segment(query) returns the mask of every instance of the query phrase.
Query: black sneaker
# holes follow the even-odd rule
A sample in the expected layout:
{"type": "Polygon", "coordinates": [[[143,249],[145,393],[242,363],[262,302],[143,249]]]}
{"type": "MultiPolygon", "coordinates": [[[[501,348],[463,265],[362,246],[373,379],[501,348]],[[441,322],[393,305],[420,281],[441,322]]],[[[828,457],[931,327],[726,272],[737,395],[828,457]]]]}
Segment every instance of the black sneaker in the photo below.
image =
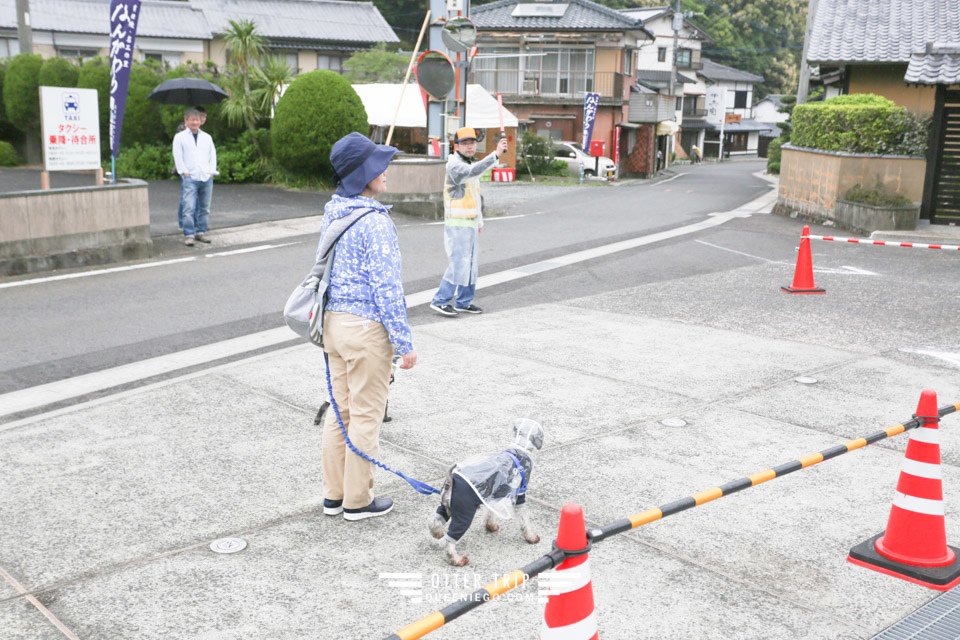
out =
{"type": "Polygon", "coordinates": [[[473,304],[471,304],[466,307],[458,307],[454,310],[458,312],[463,312],[473,314],[479,314],[483,313],[483,309],[473,304]]]}
{"type": "Polygon", "coordinates": [[[457,311],[455,310],[453,306],[449,304],[441,306],[431,303],[430,308],[440,314],[444,316],[450,317],[454,317],[458,315],[457,311]]]}
{"type": "Polygon", "coordinates": [[[342,500],[338,500],[324,499],[323,504],[323,511],[325,515],[340,515],[344,510],[342,506],[342,500]]]}
{"type": "Polygon", "coordinates": [[[393,507],[393,501],[388,498],[375,498],[367,507],[356,509],[343,509],[343,515],[346,520],[355,521],[373,517],[385,515],[391,511],[393,507]]]}

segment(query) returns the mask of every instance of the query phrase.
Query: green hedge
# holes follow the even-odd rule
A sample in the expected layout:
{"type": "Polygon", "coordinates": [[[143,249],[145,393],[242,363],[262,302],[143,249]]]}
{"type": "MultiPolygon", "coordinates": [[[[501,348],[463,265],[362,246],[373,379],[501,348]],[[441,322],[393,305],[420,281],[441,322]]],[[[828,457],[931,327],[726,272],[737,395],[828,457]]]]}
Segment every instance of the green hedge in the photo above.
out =
{"type": "MultiPolygon", "coordinates": [[[[260,153],[269,154],[269,133],[266,129],[243,133],[239,140],[217,145],[217,162],[220,175],[215,178],[216,183],[258,183],[267,181],[269,177],[269,163],[260,153]]],[[[174,165],[172,153],[172,143],[161,143],[149,145],[135,143],[130,145],[122,145],[116,168],[118,177],[127,177],[148,180],[162,180],[174,177],[174,165]]]]}
{"type": "Polygon", "coordinates": [[[342,137],[352,132],[368,133],[369,127],[366,113],[362,102],[347,80],[335,72],[324,70],[317,70],[298,76],[289,86],[277,104],[271,129],[272,143],[276,160],[282,169],[294,176],[313,177],[330,175],[332,171],[329,159],[333,144],[342,137]]]}
{"type": "Polygon", "coordinates": [[[781,150],[783,142],[782,137],[778,137],[770,142],[767,153],[767,171],[772,174],[779,174],[782,151],[781,150]]]}
{"type": "Polygon", "coordinates": [[[889,100],[872,94],[855,94],[836,97],[821,103],[810,103],[796,106],[791,115],[792,132],[791,143],[796,146],[832,151],[860,153],[904,155],[925,155],[930,117],[913,114],[889,100]]]}
{"type": "Polygon", "coordinates": [[[11,143],[5,141],[0,141],[0,166],[18,166],[22,161],[11,143]]]}

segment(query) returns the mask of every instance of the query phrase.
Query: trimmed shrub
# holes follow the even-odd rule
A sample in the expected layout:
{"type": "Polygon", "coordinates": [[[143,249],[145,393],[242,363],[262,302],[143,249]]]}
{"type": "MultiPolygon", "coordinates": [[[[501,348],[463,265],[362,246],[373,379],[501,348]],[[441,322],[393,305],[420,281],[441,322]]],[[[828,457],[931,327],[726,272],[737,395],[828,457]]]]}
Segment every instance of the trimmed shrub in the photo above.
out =
{"type": "Polygon", "coordinates": [[[906,207],[912,205],[910,199],[900,194],[888,194],[883,188],[878,179],[877,185],[873,188],[868,189],[859,184],[848,190],[844,197],[847,201],[866,204],[881,207],[906,207]]]}
{"type": "MultiPolygon", "coordinates": [[[[158,64],[154,60],[146,63],[132,63],[121,137],[121,151],[126,145],[138,144],[146,146],[152,144],[171,141],[171,137],[164,132],[159,103],[147,98],[149,94],[162,80],[158,64]]],[[[104,134],[109,136],[109,118],[104,134]]],[[[109,102],[109,93],[106,98],[109,102]]]]}
{"type": "Polygon", "coordinates": [[[783,142],[783,138],[776,138],[769,143],[767,154],[768,161],[767,164],[767,172],[774,174],[779,174],[780,165],[782,153],[781,149],[783,142]],[[773,169],[774,166],[776,170],[773,169]]]}
{"type": "Polygon", "coordinates": [[[265,130],[245,131],[237,141],[218,147],[217,154],[219,176],[215,180],[224,183],[248,183],[252,182],[261,183],[268,180],[267,157],[269,153],[269,131],[265,130]]]}
{"type": "Polygon", "coordinates": [[[0,166],[18,166],[21,162],[20,158],[13,146],[13,145],[5,141],[0,141],[0,166]]]}
{"type": "Polygon", "coordinates": [[[24,132],[38,131],[40,126],[39,86],[38,77],[43,61],[40,55],[23,53],[16,56],[10,60],[5,74],[3,99],[9,121],[20,130],[24,132]]]}
{"type": "Polygon", "coordinates": [[[349,132],[360,132],[366,134],[369,129],[366,112],[359,97],[345,78],[333,71],[317,70],[298,76],[288,88],[277,105],[271,130],[271,140],[275,158],[283,169],[295,175],[313,177],[332,174],[329,158],[333,144],[349,132]]]}
{"type": "Polygon", "coordinates": [[[522,164],[530,173],[547,176],[568,176],[571,172],[565,161],[553,159],[550,141],[537,135],[530,131],[525,131],[521,137],[519,151],[518,164],[522,164]]]}
{"type": "Polygon", "coordinates": [[[87,60],[81,65],[76,86],[82,88],[95,89],[98,93],[98,104],[101,145],[101,157],[106,159],[110,157],[109,122],[109,107],[110,69],[107,61],[103,58],[98,57],[87,60]]]}
{"type": "Polygon", "coordinates": [[[171,145],[143,145],[135,143],[122,145],[116,164],[117,177],[129,177],[147,180],[169,179],[174,165],[171,145]]]}
{"type": "Polygon", "coordinates": [[[40,69],[38,78],[40,86],[63,87],[76,87],[79,75],[79,67],[75,64],[63,58],[49,58],[44,61],[40,69]]]}
{"type": "Polygon", "coordinates": [[[796,146],[840,152],[902,155],[923,155],[926,150],[926,134],[920,130],[924,119],[911,114],[888,99],[870,94],[856,94],[836,97],[821,103],[810,103],[796,106],[791,115],[792,130],[791,141],[796,146]]]}
{"type": "Polygon", "coordinates": [[[0,62],[0,140],[5,140],[11,142],[18,143],[23,140],[23,134],[8,120],[3,98],[3,92],[4,80],[6,72],[6,62],[0,62]]]}

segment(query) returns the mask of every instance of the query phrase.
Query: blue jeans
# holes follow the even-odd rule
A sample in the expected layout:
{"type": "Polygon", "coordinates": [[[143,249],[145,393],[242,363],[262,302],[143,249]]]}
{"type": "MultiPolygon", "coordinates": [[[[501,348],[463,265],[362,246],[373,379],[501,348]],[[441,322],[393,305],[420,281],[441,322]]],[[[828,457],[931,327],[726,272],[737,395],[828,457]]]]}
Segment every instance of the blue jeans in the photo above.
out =
{"type": "Polygon", "coordinates": [[[211,178],[206,181],[198,181],[191,178],[182,178],[181,201],[181,217],[184,236],[192,237],[196,234],[206,233],[208,229],[208,217],[212,199],[213,179],[211,178]]]}
{"type": "Polygon", "coordinates": [[[443,306],[448,304],[455,298],[454,308],[466,308],[471,304],[475,296],[476,284],[464,285],[456,285],[446,279],[442,279],[437,293],[433,299],[432,304],[436,306],[443,306]]]}

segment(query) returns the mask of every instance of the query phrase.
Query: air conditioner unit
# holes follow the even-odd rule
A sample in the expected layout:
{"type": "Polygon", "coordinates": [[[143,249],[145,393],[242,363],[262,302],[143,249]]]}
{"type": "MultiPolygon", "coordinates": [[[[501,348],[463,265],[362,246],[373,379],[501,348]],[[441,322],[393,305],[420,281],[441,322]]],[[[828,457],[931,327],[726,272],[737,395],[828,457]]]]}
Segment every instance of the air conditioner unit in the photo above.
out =
{"type": "Polygon", "coordinates": [[[535,78],[523,79],[523,94],[533,94],[537,93],[537,81],[535,78]]]}

